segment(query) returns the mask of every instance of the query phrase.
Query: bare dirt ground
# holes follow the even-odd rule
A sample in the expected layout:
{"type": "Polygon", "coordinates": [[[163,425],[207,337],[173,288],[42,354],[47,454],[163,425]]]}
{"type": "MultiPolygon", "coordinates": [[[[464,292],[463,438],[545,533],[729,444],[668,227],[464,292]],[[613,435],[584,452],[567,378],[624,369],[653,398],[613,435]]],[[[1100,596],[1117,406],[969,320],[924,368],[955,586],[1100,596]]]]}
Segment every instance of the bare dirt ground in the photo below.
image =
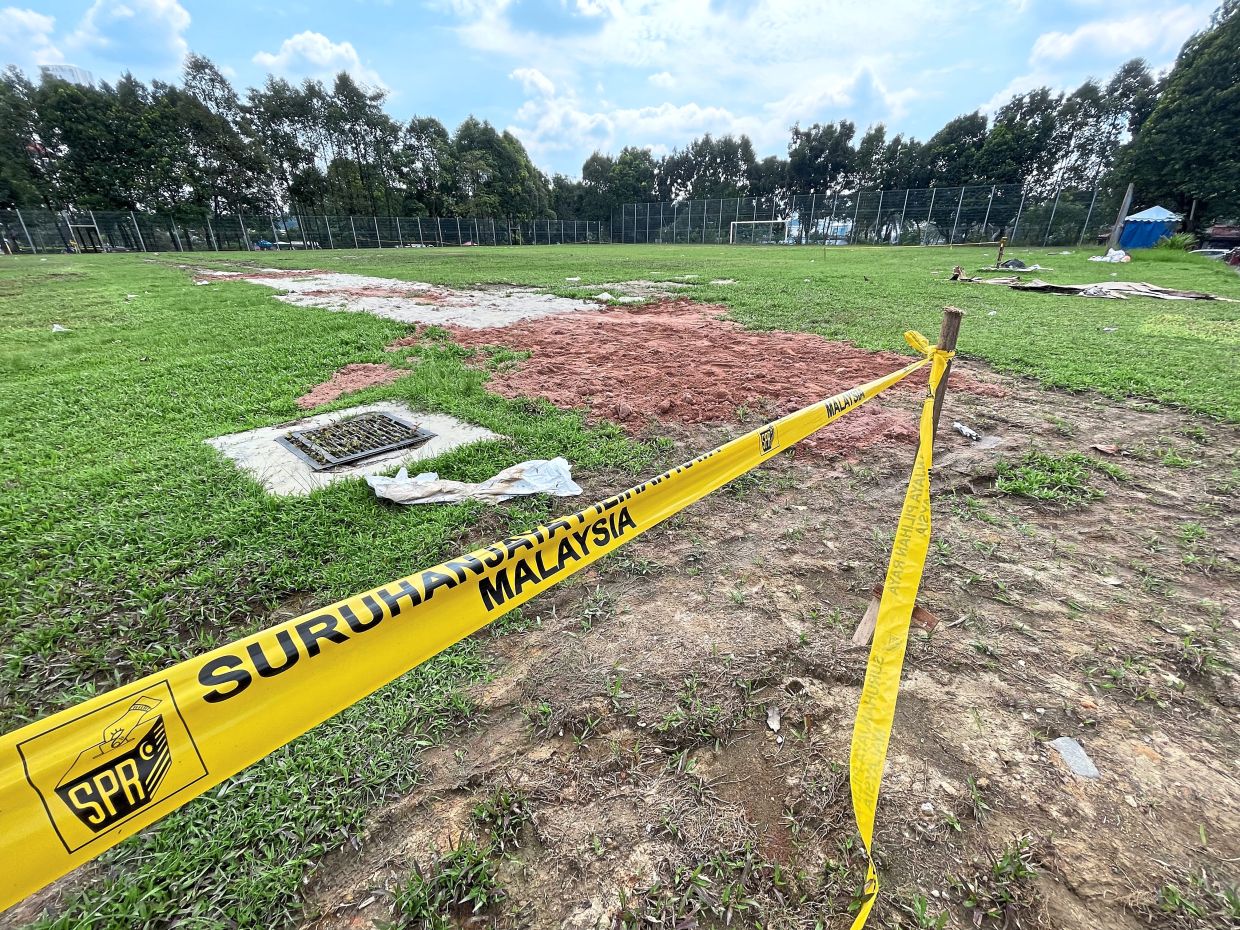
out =
{"type": "MultiPolygon", "coordinates": [[[[1233,926],[1211,892],[1237,883],[1240,840],[1238,623],[1240,546],[1236,543],[1239,429],[1151,405],[1046,391],[967,362],[953,378],[934,468],[934,539],[918,602],[941,619],[934,633],[913,630],[878,816],[877,858],[884,885],[872,927],[1176,928],[1233,926]],[[995,466],[1032,448],[1056,455],[1082,452],[1123,468],[1123,481],[1094,472],[1089,479],[1106,497],[1067,509],[998,492],[995,466]],[[1096,781],[1072,774],[1048,741],[1062,735],[1077,739],[1101,772],[1096,781]],[[947,428],[958,418],[986,437],[974,444],[947,428]]],[[[850,639],[885,565],[914,450],[885,432],[865,452],[791,450],[531,604],[505,636],[487,637],[494,677],[472,693],[475,727],[427,755],[421,788],[375,815],[359,844],[322,862],[305,894],[315,929],[379,927],[396,918],[394,891],[416,870],[433,877],[440,855],[470,839],[505,842],[491,852],[504,900],[460,921],[463,926],[562,927],[847,927],[865,867],[851,818],[847,778],[850,731],[867,653],[850,639]],[[474,809],[488,803],[507,812],[504,830],[474,809]],[[779,734],[766,726],[770,707],[780,710],[779,734]]],[[[629,427],[673,439],[668,465],[703,451],[797,401],[783,386],[762,385],[768,405],[698,397],[629,427]],[[713,401],[732,408],[726,423],[700,422],[691,412],[713,401]]],[[[883,415],[912,424],[919,391],[892,391],[882,400],[883,415]]],[[[586,483],[586,501],[615,492],[616,477],[598,474],[586,483]]],[[[711,374],[716,385],[744,381],[743,370],[711,374]]]]}
{"type": "MultiPolygon", "coordinates": [[[[587,407],[592,418],[616,421],[635,433],[665,423],[716,423],[734,421],[753,412],[772,419],[905,366],[909,357],[887,352],[873,352],[811,334],[751,331],[721,317],[727,308],[679,299],[626,308],[600,308],[546,320],[531,320],[498,329],[450,328],[449,335],[456,343],[473,348],[500,346],[530,353],[529,360],[502,368],[488,383],[488,389],[509,397],[541,397],[561,407],[587,407]]],[[[858,451],[880,441],[916,442],[915,421],[881,401],[873,402],[828,430],[802,443],[802,448],[824,453],[858,451]]],[[[997,385],[971,377],[962,365],[955,383],[958,390],[994,395],[1004,392],[997,385]]],[[[915,394],[925,389],[925,375],[919,372],[895,389],[915,394]]],[[[401,338],[388,347],[393,351],[427,341],[425,333],[401,338]]]]}
{"type": "Polygon", "coordinates": [[[343,366],[327,381],[317,385],[297,400],[298,407],[308,410],[318,406],[332,402],[345,394],[371,387],[390,383],[408,374],[408,370],[384,364],[357,363],[343,366]]]}

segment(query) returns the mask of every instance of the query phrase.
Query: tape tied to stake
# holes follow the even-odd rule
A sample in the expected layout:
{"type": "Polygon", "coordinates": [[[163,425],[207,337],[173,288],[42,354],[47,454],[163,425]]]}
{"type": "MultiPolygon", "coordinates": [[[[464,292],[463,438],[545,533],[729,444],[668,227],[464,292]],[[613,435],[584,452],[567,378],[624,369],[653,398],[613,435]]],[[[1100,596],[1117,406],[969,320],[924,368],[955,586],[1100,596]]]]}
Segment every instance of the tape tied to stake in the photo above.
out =
{"type": "MultiPolygon", "coordinates": [[[[0,890],[0,911],[97,856],[462,639],[873,398],[929,364],[933,391],[947,358],[914,333],[922,358],[896,371],[796,411],[619,494],[563,518],[253,634],[0,736],[0,890]]],[[[924,562],[924,544],[920,560],[909,550],[903,575],[890,568],[874,646],[890,638],[897,604],[906,627],[914,595],[904,596],[912,571],[924,562]]],[[[927,491],[927,408],[922,411],[922,445],[896,540],[927,491]]],[[[858,806],[858,823],[869,850],[878,780],[853,776],[853,787],[873,785],[865,818],[858,806]]],[[[871,710],[874,689],[898,687],[899,673],[877,680],[873,650],[861,710],[871,710]]],[[[867,770],[881,775],[882,757],[868,754],[867,770]]],[[[894,693],[878,696],[894,707],[894,693]]]]}
{"type": "Polygon", "coordinates": [[[920,412],[919,444],[892,548],[853,730],[850,754],[850,785],[855,821],[868,857],[865,896],[852,925],[852,930],[862,930],[880,890],[872,850],[876,809],[893,721],[911,619],[932,533],[929,479],[934,433],[933,398],[954,352],[931,347],[925,337],[914,331],[904,334],[909,344],[923,353],[931,363],[928,391],[920,412]]]}

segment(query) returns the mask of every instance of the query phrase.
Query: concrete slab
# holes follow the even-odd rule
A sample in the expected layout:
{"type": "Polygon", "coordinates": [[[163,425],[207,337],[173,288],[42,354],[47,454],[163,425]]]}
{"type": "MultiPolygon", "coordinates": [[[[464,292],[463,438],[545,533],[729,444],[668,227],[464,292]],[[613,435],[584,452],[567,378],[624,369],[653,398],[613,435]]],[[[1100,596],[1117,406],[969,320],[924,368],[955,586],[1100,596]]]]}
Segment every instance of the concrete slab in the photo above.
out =
{"type": "Polygon", "coordinates": [[[296,306],[313,307],[339,312],[361,312],[404,323],[462,326],[473,328],[503,327],[522,320],[597,309],[598,303],[555,296],[533,288],[515,286],[468,290],[459,290],[425,283],[333,272],[275,277],[258,272],[232,275],[236,278],[282,291],[276,299],[296,306]]]}
{"type": "Polygon", "coordinates": [[[270,493],[280,496],[305,496],[317,489],[342,480],[377,474],[397,466],[435,457],[459,447],[480,441],[505,438],[491,431],[442,414],[415,412],[401,403],[382,402],[304,418],[293,422],[217,437],[206,441],[246,471],[270,493]],[[328,471],[315,471],[304,461],[275,440],[293,430],[319,427],[366,412],[384,412],[421,426],[437,435],[419,448],[394,451],[365,462],[328,471]]]}

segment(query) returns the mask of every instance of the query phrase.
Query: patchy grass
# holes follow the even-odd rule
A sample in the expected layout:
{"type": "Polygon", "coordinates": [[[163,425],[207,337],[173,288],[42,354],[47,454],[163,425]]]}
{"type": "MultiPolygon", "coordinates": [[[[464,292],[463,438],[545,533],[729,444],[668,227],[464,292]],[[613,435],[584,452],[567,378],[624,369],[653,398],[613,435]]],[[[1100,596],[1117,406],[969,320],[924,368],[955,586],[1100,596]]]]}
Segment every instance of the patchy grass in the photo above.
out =
{"type": "Polygon", "coordinates": [[[447,852],[425,873],[417,868],[406,883],[397,890],[396,905],[399,920],[397,926],[411,930],[452,930],[466,920],[494,907],[506,897],[496,877],[492,848],[463,838],[458,845],[447,852]]]}
{"type": "MultiPolygon", "coordinates": [[[[272,498],[203,441],[211,436],[297,419],[296,398],[350,361],[402,363],[383,348],[407,327],[363,315],[309,311],[274,302],[268,289],[245,285],[194,286],[183,270],[136,260],[75,263],[69,255],[42,262],[5,262],[1,268],[0,407],[6,428],[0,436],[0,642],[0,727],[7,730],[271,624],[277,610],[286,617],[388,581],[471,547],[528,528],[569,504],[534,499],[493,508],[473,503],[426,508],[384,507],[361,482],[340,483],[303,498],[272,498]]],[[[270,926],[297,919],[303,878],[318,856],[356,836],[370,811],[420,781],[419,754],[474,718],[464,687],[487,677],[481,648],[467,641],[393,683],[106,855],[97,880],[73,886],[47,927],[126,927],[147,924],[270,926]]],[[[411,349],[408,378],[339,400],[334,407],[384,399],[457,416],[512,438],[459,449],[426,465],[448,478],[475,482],[524,459],[565,456],[583,471],[609,469],[635,478],[649,466],[652,452],[611,427],[586,428],[579,417],[544,404],[509,401],[485,392],[485,374],[454,346],[411,349]]]]}
{"type": "MultiPolygon", "coordinates": [[[[729,306],[733,317],[751,328],[814,332],[869,348],[908,352],[901,333],[914,327],[931,336],[938,331],[943,305],[952,304],[968,311],[961,339],[963,355],[985,359],[999,370],[1032,376],[1047,384],[1077,390],[1097,390],[1111,397],[1146,396],[1240,422],[1240,384],[1234,376],[1234,335],[1240,324],[1240,304],[1223,302],[1178,303],[1174,308],[1176,320],[1168,322],[1168,303],[1144,298],[1115,301],[1013,291],[1006,287],[949,282],[951,268],[960,262],[981,267],[993,261],[993,248],[753,248],[682,246],[585,246],[365,251],[316,254],[273,253],[257,258],[211,254],[193,255],[195,262],[298,268],[311,264],[332,270],[462,286],[478,282],[537,284],[569,296],[589,296],[600,290],[592,285],[640,278],[666,282],[686,273],[698,274],[686,296],[729,306]],[[734,285],[709,285],[711,279],[734,279],[734,285]],[[569,287],[565,277],[582,278],[569,287]]],[[[1055,269],[1044,276],[1058,282],[1141,281],[1240,299],[1240,278],[1223,264],[1181,252],[1143,249],[1127,264],[1089,263],[1090,249],[1059,255],[1060,249],[1017,249],[1016,257],[1055,269]]],[[[57,262],[130,262],[134,258],[71,256],[57,262]]]]}
{"type": "Polygon", "coordinates": [[[1116,481],[1125,480],[1127,476],[1122,469],[1080,453],[1074,453],[1058,456],[1036,450],[1031,450],[1016,462],[1000,461],[997,466],[996,488],[999,492],[1065,506],[1078,506],[1105,496],[1105,491],[1095,486],[1091,480],[1095,471],[1116,481]]]}
{"type": "Polygon", "coordinates": [[[524,790],[512,787],[501,787],[480,801],[470,812],[475,826],[488,838],[489,844],[502,851],[509,846],[518,847],[521,832],[531,819],[528,796],[524,790]]]}
{"type": "Polygon", "coordinates": [[[1020,919],[1034,909],[1037,899],[1032,880],[1036,874],[1036,855],[1032,839],[1027,836],[1018,836],[997,855],[991,855],[989,861],[973,863],[968,873],[955,881],[954,889],[965,909],[971,912],[974,925],[979,926],[998,926],[1007,928],[1024,926],[1020,919]]]}
{"type": "Polygon", "coordinates": [[[1159,891],[1154,906],[1145,909],[1145,915],[1153,926],[1167,930],[1231,930],[1240,925],[1240,890],[1236,885],[1217,880],[1203,869],[1201,874],[1188,876],[1186,880],[1166,883],[1159,891]]]}
{"type": "MultiPolygon", "coordinates": [[[[620,479],[648,472],[661,450],[539,402],[503,400],[484,391],[487,376],[520,360],[505,348],[468,353],[442,338],[395,355],[382,348],[407,328],[362,314],[336,314],[282,305],[267,289],[233,282],[194,288],[184,271],[136,256],[58,256],[0,264],[0,473],[0,643],[0,727],[8,729],[272,623],[273,612],[300,612],[545,519],[564,504],[535,500],[491,508],[476,504],[399,509],[380,506],[361,483],[335,485],[306,498],[272,499],[202,442],[208,437],[298,418],[295,398],[349,362],[385,362],[410,368],[406,379],[342,399],[333,408],[389,398],[487,425],[512,440],[471,446],[426,464],[448,478],[476,481],[525,458],[566,456],[584,473],[606,471],[620,479]]],[[[940,250],[567,247],[265,255],[259,264],[319,267],[447,284],[511,281],[562,289],[567,275],[600,282],[684,274],[736,279],[736,285],[693,287],[693,298],[722,302],[747,326],[810,331],[871,347],[903,350],[899,333],[913,326],[933,334],[945,302],[972,309],[963,340],[969,354],[1053,384],[1152,397],[1240,421],[1231,350],[1216,337],[1236,324],[1235,304],[1176,305],[1195,324],[1140,330],[1161,308],[1153,301],[1100,302],[946,283],[953,255],[940,250]]],[[[436,658],[114,850],[59,902],[43,926],[272,926],[298,922],[307,871],[325,852],[357,837],[370,813],[423,780],[420,753],[472,724],[478,714],[464,690],[489,674],[481,645],[470,640],[436,658]]],[[[754,915],[745,902],[801,893],[809,900],[851,901],[860,872],[790,877],[776,866],[741,854],[666,878],[645,904],[692,894],[694,914],[739,925],[754,915]]],[[[524,803],[495,796],[480,803],[474,819],[484,841],[409,882],[407,925],[433,925],[418,907],[466,920],[478,898],[499,894],[478,865],[520,834],[524,803]]],[[[727,677],[726,689],[685,678],[648,724],[677,767],[690,768],[685,744],[725,744],[747,712],[747,685],[727,677]]],[[[1239,279],[1214,264],[1186,257],[1098,268],[1076,257],[1021,253],[1057,268],[1057,280],[1128,278],[1240,296],[1239,279]]],[[[605,590],[584,588],[578,618],[583,629],[612,626],[618,607],[605,590]]],[[[1193,642],[1175,660],[1185,675],[1209,671],[1212,654],[1193,642]]],[[[660,567],[646,559],[619,557],[606,565],[640,583],[660,567]]],[[[756,477],[731,487],[732,504],[751,504],[774,491],[756,477]]],[[[527,609],[494,627],[519,630],[541,624],[527,609]]],[[[1187,559],[1206,543],[1191,527],[1177,541],[1187,559]]],[[[619,672],[601,700],[629,705],[619,672]]],[[[990,524],[998,518],[969,502],[957,516],[990,524]]],[[[530,718],[550,731],[557,710],[539,703],[530,718]]],[[[848,624],[839,606],[823,607],[823,625],[848,624]]],[[[195,264],[247,262],[248,256],[201,255],[195,264]]],[[[584,742],[598,729],[590,716],[570,731],[584,742]]],[[[975,818],[988,810],[979,788],[973,792],[975,818]]],[[[1102,473],[1086,465],[1087,486],[1102,473]]]]}

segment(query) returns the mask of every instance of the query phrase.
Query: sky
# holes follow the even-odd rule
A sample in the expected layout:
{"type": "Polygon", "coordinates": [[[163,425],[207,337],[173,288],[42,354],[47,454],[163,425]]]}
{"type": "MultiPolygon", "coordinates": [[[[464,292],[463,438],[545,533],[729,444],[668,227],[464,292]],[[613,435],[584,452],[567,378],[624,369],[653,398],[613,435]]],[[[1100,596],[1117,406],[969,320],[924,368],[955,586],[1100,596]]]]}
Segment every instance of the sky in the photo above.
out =
{"type": "Polygon", "coordinates": [[[0,64],[15,64],[34,76],[42,64],[74,64],[109,82],[128,70],[141,80],[176,80],[184,57],[190,50],[213,59],[240,89],[261,84],[269,73],[295,80],[330,77],[340,69],[389,92],[388,110],[394,117],[435,116],[452,129],[470,113],[518,136],[542,170],[579,177],[582,161],[594,151],[615,152],[630,144],[662,155],[704,133],[749,135],[759,156],[786,154],[790,126],[850,118],[862,129],[873,123],[925,140],[952,117],[979,109],[991,113],[1014,93],[1044,85],[1069,92],[1089,76],[1104,80],[1124,61],[1141,56],[1157,69],[1169,68],[1184,40],[1206,25],[1219,0],[938,0],[819,0],[428,0],[338,0],[324,4],[283,0],[18,0],[0,8],[0,64]]]}

